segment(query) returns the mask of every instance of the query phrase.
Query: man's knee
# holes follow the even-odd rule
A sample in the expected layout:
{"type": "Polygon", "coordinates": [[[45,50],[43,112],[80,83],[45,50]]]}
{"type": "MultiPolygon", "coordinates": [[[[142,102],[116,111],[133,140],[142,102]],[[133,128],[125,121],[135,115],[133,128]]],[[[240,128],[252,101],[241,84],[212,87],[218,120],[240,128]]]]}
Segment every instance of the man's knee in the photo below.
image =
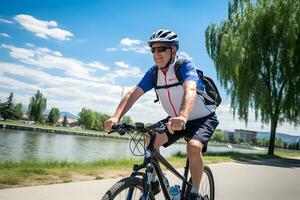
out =
{"type": "Polygon", "coordinates": [[[196,154],[198,155],[202,153],[202,148],[203,150],[204,146],[200,141],[191,139],[192,140],[188,141],[187,146],[187,151],[190,157],[192,154],[196,154]]]}

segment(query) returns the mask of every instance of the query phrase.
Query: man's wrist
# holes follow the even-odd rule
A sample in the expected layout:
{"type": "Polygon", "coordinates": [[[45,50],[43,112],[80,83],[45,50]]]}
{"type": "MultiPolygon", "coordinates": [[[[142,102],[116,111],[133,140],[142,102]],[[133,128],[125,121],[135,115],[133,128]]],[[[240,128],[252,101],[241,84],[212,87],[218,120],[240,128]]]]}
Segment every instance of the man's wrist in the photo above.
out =
{"type": "Polygon", "coordinates": [[[119,121],[119,117],[117,116],[112,116],[113,119],[114,117],[117,121],[118,123],[119,121]]]}
{"type": "Polygon", "coordinates": [[[184,121],[187,122],[188,116],[184,114],[180,113],[179,116],[184,118],[184,121]]]}

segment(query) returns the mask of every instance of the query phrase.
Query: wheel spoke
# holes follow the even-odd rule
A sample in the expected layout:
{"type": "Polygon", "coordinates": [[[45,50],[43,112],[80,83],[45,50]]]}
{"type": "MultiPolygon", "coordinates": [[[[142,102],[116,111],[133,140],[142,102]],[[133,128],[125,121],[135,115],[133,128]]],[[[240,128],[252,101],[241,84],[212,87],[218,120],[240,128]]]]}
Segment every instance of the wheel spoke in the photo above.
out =
{"type": "MultiPolygon", "coordinates": [[[[110,189],[104,196],[102,199],[103,200],[127,200],[139,200],[139,199],[143,194],[142,179],[134,177],[129,177],[123,179],[118,182],[113,186],[110,189]]],[[[152,198],[153,197],[149,198],[152,199],[152,198]]]]}
{"type": "MultiPolygon", "coordinates": [[[[207,166],[204,167],[204,173],[203,171],[202,178],[200,184],[199,191],[202,196],[204,200],[214,200],[214,193],[215,189],[214,186],[214,182],[213,175],[209,167],[207,166]]],[[[188,195],[191,191],[192,187],[189,186],[187,189],[187,193],[188,195]]],[[[190,178],[190,183],[192,183],[192,178],[190,178]]]]}

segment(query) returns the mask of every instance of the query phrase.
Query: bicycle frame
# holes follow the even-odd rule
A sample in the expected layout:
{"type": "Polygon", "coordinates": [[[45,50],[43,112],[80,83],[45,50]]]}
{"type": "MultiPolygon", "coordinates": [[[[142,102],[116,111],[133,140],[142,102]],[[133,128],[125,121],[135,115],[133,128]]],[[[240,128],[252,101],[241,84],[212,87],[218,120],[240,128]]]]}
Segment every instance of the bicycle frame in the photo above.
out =
{"type": "MultiPolygon", "coordinates": [[[[188,179],[189,162],[187,157],[186,165],[184,171],[184,176],[183,176],[159,153],[155,150],[154,145],[156,134],[154,133],[149,133],[151,138],[150,141],[149,145],[147,146],[146,151],[144,157],[144,161],[143,163],[139,165],[135,164],[133,167],[133,171],[131,175],[132,176],[143,176],[143,188],[144,188],[142,197],[139,199],[143,200],[147,200],[149,198],[149,194],[151,187],[151,181],[153,174],[154,168],[155,170],[162,189],[165,199],[170,200],[171,200],[171,197],[167,188],[167,187],[163,181],[164,177],[162,170],[159,164],[160,163],[164,166],[172,173],[178,178],[182,181],[182,186],[181,188],[183,193],[183,197],[185,197],[186,187],[188,186],[192,187],[192,184],[188,182],[187,177],[188,179]],[[146,173],[139,172],[142,168],[146,168],[146,173]]],[[[130,189],[128,193],[127,198],[128,200],[131,199],[133,189],[130,189]]]]}

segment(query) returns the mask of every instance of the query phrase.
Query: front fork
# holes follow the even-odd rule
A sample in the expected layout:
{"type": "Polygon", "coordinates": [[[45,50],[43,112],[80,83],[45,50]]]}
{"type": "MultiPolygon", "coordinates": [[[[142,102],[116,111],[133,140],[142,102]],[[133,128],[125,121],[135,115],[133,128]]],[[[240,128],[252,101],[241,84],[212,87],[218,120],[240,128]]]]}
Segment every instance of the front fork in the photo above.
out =
{"type": "Polygon", "coordinates": [[[153,175],[154,167],[152,163],[148,163],[146,168],[146,172],[143,179],[144,179],[143,182],[143,189],[144,187],[142,198],[141,196],[140,200],[148,200],[151,188],[151,182],[153,175]]]}
{"type": "MultiPolygon", "coordinates": [[[[153,173],[154,169],[153,164],[149,163],[146,168],[146,172],[143,177],[143,194],[140,198],[139,200],[148,200],[151,188],[151,182],[153,175],[153,173]]],[[[134,189],[132,186],[130,189],[129,187],[128,193],[126,199],[127,200],[131,200],[132,198],[133,193],[134,189]]],[[[141,175],[141,173],[137,172],[133,172],[131,176],[141,175]]]]}
{"type": "MultiPolygon", "coordinates": [[[[145,156],[143,164],[139,165],[134,165],[133,170],[133,174],[132,172],[131,176],[139,176],[143,175],[143,194],[140,198],[139,200],[148,200],[151,188],[151,181],[153,176],[154,168],[153,164],[151,162],[150,164],[151,154],[148,150],[148,152],[145,156]],[[139,172],[140,169],[145,168],[146,166],[146,170],[145,173],[143,173],[139,172]]],[[[129,188],[129,189],[126,200],[131,200],[134,188],[129,188]]]]}
{"type": "MultiPolygon", "coordinates": [[[[153,175],[154,167],[152,163],[148,163],[146,166],[146,173],[139,172],[140,169],[143,168],[144,164],[140,165],[134,165],[133,169],[133,173],[130,175],[134,177],[138,176],[141,176],[142,174],[143,180],[143,194],[140,198],[139,200],[148,200],[151,188],[151,182],[153,175]]],[[[128,193],[126,199],[127,200],[131,200],[132,198],[133,193],[134,189],[132,186],[130,189],[129,187],[128,193]]]]}

